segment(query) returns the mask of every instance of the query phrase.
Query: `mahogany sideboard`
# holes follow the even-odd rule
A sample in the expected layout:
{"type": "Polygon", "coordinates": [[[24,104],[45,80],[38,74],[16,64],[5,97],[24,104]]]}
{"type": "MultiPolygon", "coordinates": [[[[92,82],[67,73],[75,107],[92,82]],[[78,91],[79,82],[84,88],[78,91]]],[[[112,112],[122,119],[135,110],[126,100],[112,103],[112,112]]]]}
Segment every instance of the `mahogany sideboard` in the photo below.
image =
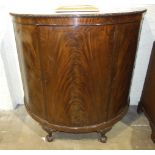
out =
{"type": "Polygon", "coordinates": [[[149,64],[146,77],[144,84],[144,89],[143,87],[142,95],[138,106],[138,110],[137,108],[138,113],[141,113],[143,110],[145,114],[146,115],[150,122],[150,124],[152,131],[151,137],[154,143],[155,141],[155,43],[154,41],[152,50],[149,64]]]}
{"type": "Polygon", "coordinates": [[[58,13],[46,15],[42,14],[21,14],[11,13],[13,21],[18,54],[22,78],[25,97],[24,98],[26,108],[29,114],[46,130],[48,134],[45,138],[49,141],[53,140],[53,132],[57,131],[77,133],[97,132],[101,134],[100,139],[101,142],[106,142],[107,138],[104,134],[111,129],[114,124],[118,121],[126,114],[129,104],[129,93],[132,75],[137,47],[141,22],[143,18],[143,14],[146,10],[131,11],[120,13],[98,13],[66,14],[58,13]]]}

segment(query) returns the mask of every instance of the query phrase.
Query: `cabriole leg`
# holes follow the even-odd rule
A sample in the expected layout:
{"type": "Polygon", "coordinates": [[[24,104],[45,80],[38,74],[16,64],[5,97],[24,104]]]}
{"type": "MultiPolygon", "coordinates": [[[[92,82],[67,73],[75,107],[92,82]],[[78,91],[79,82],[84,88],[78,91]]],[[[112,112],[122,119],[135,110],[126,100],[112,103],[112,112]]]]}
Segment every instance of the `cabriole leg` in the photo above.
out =
{"type": "Polygon", "coordinates": [[[103,143],[106,143],[107,141],[107,136],[104,134],[106,133],[100,132],[100,136],[99,141],[103,143]]]}
{"type": "Polygon", "coordinates": [[[52,133],[48,133],[48,135],[46,137],[46,141],[51,142],[54,140],[53,133],[51,132],[52,133]]]}
{"type": "Polygon", "coordinates": [[[107,141],[107,136],[105,134],[113,128],[111,127],[107,127],[109,128],[105,128],[104,130],[99,130],[98,133],[100,134],[99,141],[103,143],[106,143],[107,141]]]}
{"type": "Polygon", "coordinates": [[[49,134],[45,137],[46,139],[46,141],[51,142],[55,139],[54,138],[53,133],[56,132],[56,131],[47,127],[41,127],[49,134]]]}
{"type": "Polygon", "coordinates": [[[152,131],[151,138],[154,143],[155,143],[155,128],[154,124],[150,122],[150,124],[152,131]]]}
{"type": "Polygon", "coordinates": [[[152,130],[151,138],[154,143],[155,143],[155,131],[153,132],[152,130]]]}

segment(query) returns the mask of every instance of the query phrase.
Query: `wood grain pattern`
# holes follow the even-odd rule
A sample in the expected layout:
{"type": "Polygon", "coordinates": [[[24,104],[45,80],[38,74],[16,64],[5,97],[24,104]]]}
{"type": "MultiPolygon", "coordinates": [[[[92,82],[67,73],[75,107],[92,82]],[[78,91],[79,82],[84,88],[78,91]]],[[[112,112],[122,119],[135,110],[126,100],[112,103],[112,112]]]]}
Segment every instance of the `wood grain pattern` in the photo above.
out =
{"type": "Polygon", "coordinates": [[[46,15],[34,15],[28,14],[30,15],[18,14],[11,14],[13,18],[13,22],[24,25],[37,25],[35,26],[41,25],[62,26],[74,26],[78,24],[79,25],[99,25],[116,24],[127,23],[136,22],[140,22],[140,21],[142,14],[147,10],[143,10],[139,12],[134,12],[118,13],[100,14],[70,14],[64,15],[64,14],[46,15]]]}
{"type": "MultiPolygon", "coordinates": [[[[113,15],[105,16],[83,16],[79,17],[69,16],[58,16],[60,17],[52,16],[43,17],[33,16],[21,16],[13,15],[14,27],[17,41],[18,51],[23,80],[25,96],[25,102],[26,108],[32,117],[38,121],[48,133],[52,132],[54,130],[77,133],[84,132],[91,132],[95,131],[101,133],[101,137],[100,141],[104,142],[106,141],[105,132],[109,131],[115,123],[123,117],[126,112],[129,105],[129,93],[138,39],[139,30],[143,12],[140,12],[132,14],[113,15]]],[[[52,133],[47,137],[48,141],[53,140],[52,133]]]]}
{"type": "Polygon", "coordinates": [[[143,110],[146,115],[148,118],[149,119],[152,130],[152,134],[151,137],[154,143],[155,141],[155,103],[154,105],[155,101],[155,43],[154,41],[152,50],[149,64],[146,77],[143,90],[142,93],[141,99],[139,105],[139,110],[143,110]]]}
{"type": "Polygon", "coordinates": [[[59,27],[53,28],[46,26],[48,27],[40,27],[40,44],[41,56],[43,64],[43,74],[46,81],[45,85],[46,97],[47,105],[48,113],[47,111],[48,116],[47,120],[50,122],[57,123],[68,126],[79,126],[97,124],[106,121],[107,110],[106,112],[108,99],[107,97],[110,92],[111,70],[112,57],[113,47],[114,26],[104,27],[81,27],[83,26],[65,28],[59,27]],[[54,116],[55,111],[57,111],[57,115],[54,116]],[[102,36],[106,36],[103,39],[102,36]]]}
{"type": "Polygon", "coordinates": [[[129,102],[129,92],[131,84],[132,73],[134,64],[135,56],[136,53],[135,52],[137,48],[138,36],[138,31],[140,27],[140,23],[136,23],[138,22],[134,23],[129,23],[121,25],[117,25],[116,27],[115,36],[116,41],[115,44],[115,48],[113,58],[113,72],[112,76],[113,78],[111,84],[111,90],[110,97],[109,106],[107,111],[109,112],[108,115],[108,119],[114,118],[113,117],[117,114],[115,113],[120,113],[120,112],[129,102]]]}
{"type": "Polygon", "coordinates": [[[15,30],[16,40],[17,45],[18,55],[20,66],[23,84],[24,94],[24,99],[27,104],[28,102],[28,104],[34,113],[35,113],[41,117],[45,118],[44,105],[44,99],[43,92],[41,71],[39,55],[38,44],[36,38],[37,37],[36,28],[32,26],[30,26],[18,25],[15,30]]]}

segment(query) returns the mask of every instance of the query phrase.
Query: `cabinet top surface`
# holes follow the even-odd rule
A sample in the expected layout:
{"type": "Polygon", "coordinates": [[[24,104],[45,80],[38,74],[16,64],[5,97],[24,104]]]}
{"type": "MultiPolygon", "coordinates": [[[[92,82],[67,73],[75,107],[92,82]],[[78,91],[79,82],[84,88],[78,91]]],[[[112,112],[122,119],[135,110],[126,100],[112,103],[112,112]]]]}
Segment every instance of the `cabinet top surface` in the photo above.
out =
{"type": "Polygon", "coordinates": [[[44,12],[38,11],[28,11],[30,12],[24,11],[26,12],[18,11],[14,11],[10,12],[10,15],[20,17],[100,17],[109,16],[124,15],[140,13],[142,13],[146,12],[146,9],[144,8],[130,8],[126,9],[125,8],[121,9],[111,9],[95,11],[75,11],[77,10],[71,11],[64,11],[56,12],[55,10],[51,11],[42,11],[44,12]]]}

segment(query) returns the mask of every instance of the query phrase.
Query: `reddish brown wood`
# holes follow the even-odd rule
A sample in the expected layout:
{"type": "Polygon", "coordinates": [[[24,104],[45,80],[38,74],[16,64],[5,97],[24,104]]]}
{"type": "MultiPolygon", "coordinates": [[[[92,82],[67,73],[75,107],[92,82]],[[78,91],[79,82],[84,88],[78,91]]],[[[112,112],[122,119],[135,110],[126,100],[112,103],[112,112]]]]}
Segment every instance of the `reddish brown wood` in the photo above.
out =
{"type": "Polygon", "coordinates": [[[155,42],[154,42],[151,54],[150,61],[148,68],[146,77],[143,90],[140,102],[138,108],[138,112],[144,111],[144,112],[148,118],[150,122],[150,125],[152,129],[152,133],[151,137],[154,142],[155,142],[155,42]]]}
{"type": "MultiPolygon", "coordinates": [[[[50,133],[54,130],[60,131],[77,133],[84,132],[91,132],[95,131],[101,133],[101,143],[106,141],[105,133],[110,130],[114,123],[121,119],[126,112],[129,104],[129,100],[128,98],[137,45],[139,30],[143,12],[137,12],[120,14],[98,15],[70,15],[48,16],[22,15],[12,14],[13,16],[14,26],[16,38],[25,94],[25,102],[26,108],[30,115],[39,122],[48,133],[50,133]]],[[[48,141],[53,140],[51,133],[48,137],[48,141]]]]}

